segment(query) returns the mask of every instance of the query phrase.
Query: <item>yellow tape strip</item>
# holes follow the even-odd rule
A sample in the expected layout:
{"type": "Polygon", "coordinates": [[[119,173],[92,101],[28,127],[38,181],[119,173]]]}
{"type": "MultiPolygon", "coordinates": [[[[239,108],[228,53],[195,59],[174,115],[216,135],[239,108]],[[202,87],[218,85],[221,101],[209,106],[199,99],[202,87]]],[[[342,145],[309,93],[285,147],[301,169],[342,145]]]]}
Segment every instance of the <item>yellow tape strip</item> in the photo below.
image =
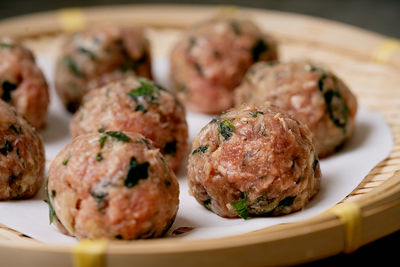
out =
{"type": "Polygon", "coordinates": [[[81,240],[77,245],[73,247],[73,251],[74,265],[76,267],[105,267],[105,259],[104,254],[107,244],[106,240],[94,240],[96,241],[88,240],[81,240]]]}
{"type": "Polygon", "coordinates": [[[373,52],[370,57],[375,61],[379,63],[384,63],[382,64],[388,63],[395,53],[396,54],[400,49],[400,41],[395,39],[388,39],[377,47],[373,52]]]}
{"type": "Polygon", "coordinates": [[[361,244],[362,230],[362,216],[361,211],[358,205],[353,202],[347,202],[336,205],[327,211],[333,213],[343,222],[345,229],[345,241],[344,252],[349,253],[353,252],[359,248],[361,244]]]}
{"type": "Polygon", "coordinates": [[[81,9],[77,8],[69,8],[65,9],[62,9],[58,11],[58,19],[63,31],[70,32],[74,32],[81,29],[85,26],[86,22],[85,16],[83,11],[81,9]]]}
{"type": "Polygon", "coordinates": [[[220,6],[217,8],[217,12],[224,14],[232,14],[240,12],[239,7],[232,5],[222,5],[224,6],[220,6]]]}

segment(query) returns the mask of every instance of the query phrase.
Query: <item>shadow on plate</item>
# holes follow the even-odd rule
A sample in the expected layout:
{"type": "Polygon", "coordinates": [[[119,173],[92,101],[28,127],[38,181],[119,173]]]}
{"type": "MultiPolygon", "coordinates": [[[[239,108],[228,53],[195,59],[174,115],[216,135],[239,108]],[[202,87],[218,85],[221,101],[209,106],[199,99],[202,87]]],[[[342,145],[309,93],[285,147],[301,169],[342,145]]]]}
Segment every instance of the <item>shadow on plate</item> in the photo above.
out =
{"type": "Polygon", "coordinates": [[[56,142],[62,139],[69,137],[69,120],[63,116],[60,115],[55,113],[49,113],[48,116],[47,121],[47,125],[44,131],[41,132],[43,139],[45,143],[51,143],[56,142]]]}
{"type": "Polygon", "coordinates": [[[344,144],[340,146],[335,154],[340,154],[348,152],[356,149],[363,146],[363,145],[367,140],[372,130],[373,125],[364,122],[360,122],[355,125],[355,129],[353,134],[349,140],[347,140],[344,144]]]}

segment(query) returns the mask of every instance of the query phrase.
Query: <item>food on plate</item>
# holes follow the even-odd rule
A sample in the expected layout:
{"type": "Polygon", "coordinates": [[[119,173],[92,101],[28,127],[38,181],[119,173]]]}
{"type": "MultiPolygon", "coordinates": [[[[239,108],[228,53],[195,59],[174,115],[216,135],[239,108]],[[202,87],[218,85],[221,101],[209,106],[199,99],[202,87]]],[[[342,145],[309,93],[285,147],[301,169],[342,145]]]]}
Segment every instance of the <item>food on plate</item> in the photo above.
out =
{"type": "Polygon", "coordinates": [[[220,113],[231,107],[233,102],[232,90],[239,84],[249,67],[255,62],[277,60],[277,42],[268,35],[264,34],[254,23],[249,20],[238,18],[222,16],[205,21],[196,25],[187,31],[174,47],[171,54],[171,77],[176,93],[189,109],[200,112],[209,113],[220,113]]]}
{"type": "Polygon", "coordinates": [[[127,131],[140,133],[152,140],[155,147],[159,148],[171,168],[176,172],[187,151],[187,147],[188,127],[186,121],[184,107],[174,95],[146,78],[135,78],[131,77],[114,83],[110,83],[97,90],[93,90],[86,95],[84,99],[83,104],[73,118],[70,125],[70,129],[72,137],[92,132],[105,131],[127,131]]]}
{"type": "Polygon", "coordinates": [[[352,134],[354,130],[356,111],[357,113],[357,102],[355,97],[346,84],[334,74],[330,71],[317,66],[311,63],[303,62],[294,62],[280,63],[277,62],[273,63],[257,63],[247,72],[246,77],[241,84],[235,91],[235,106],[239,106],[244,103],[255,105],[260,105],[268,102],[278,107],[294,117],[309,127],[313,135],[314,144],[319,157],[325,157],[336,151],[352,134]]]}
{"type": "Polygon", "coordinates": [[[126,132],[106,131],[102,133],[93,133],[76,137],[56,157],[50,166],[46,188],[50,213],[50,221],[55,223],[63,233],[82,239],[86,238],[93,239],[101,238],[112,239],[128,239],[149,238],[162,236],[173,223],[178,209],[179,201],[179,186],[175,175],[169,167],[161,153],[153,146],[151,141],[140,134],[126,132]]]}
{"type": "Polygon", "coordinates": [[[243,106],[224,113],[206,125],[194,139],[188,165],[188,181],[190,192],[200,204],[222,217],[235,217],[239,216],[246,219],[250,216],[287,214],[304,208],[306,204],[319,190],[321,174],[318,158],[313,145],[310,132],[307,127],[274,107],[260,106],[243,106]]]}
{"type": "Polygon", "coordinates": [[[27,198],[34,196],[40,188],[43,183],[45,166],[45,154],[42,140],[36,131],[25,119],[15,112],[15,109],[0,99],[0,179],[0,200],[27,198]]]}
{"type": "Polygon", "coordinates": [[[130,72],[140,76],[151,78],[151,64],[149,48],[149,43],[141,30],[108,25],[92,27],[83,31],[75,33],[66,40],[63,45],[56,64],[56,72],[55,81],[56,91],[69,111],[75,112],[79,106],[83,96],[92,86],[87,87],[93,79],[100,79],[102,75],[118,71],[122,73],[130,72]]]}
{"type": "Polygon", "coordinates": [[[135,73],[131,71],[129,71],[115,70],[115,71],[103,74],[93,79],[89,82],[88,83],[86,87],[88,91],[101,88],[102,87],[109,83],[114,82],[125,79],[131,77],[133,78],[136,77],[135,73]]]}
{"type": "Polygon", "coordinates": [[[0,37],[0,98],[4,101],[13,106],[17,112],[26,118],[32,125],[38,129],[44,127],[46,119],[47,109],[49,102],[49,98],[48,87],[42,72],[36,63],[32,52],[26,48],[19,42],[8,37],[0,37]]]}

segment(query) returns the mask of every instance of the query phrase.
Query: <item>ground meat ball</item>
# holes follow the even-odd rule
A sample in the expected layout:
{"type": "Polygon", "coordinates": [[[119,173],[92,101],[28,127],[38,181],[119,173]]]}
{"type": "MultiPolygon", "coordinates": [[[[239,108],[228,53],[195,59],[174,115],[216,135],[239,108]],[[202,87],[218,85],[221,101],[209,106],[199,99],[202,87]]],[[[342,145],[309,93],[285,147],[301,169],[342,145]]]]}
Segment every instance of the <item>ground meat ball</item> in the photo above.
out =
{"type": "Polygon", "coordinates": [[[63,46],[56,65],[56,76],[55,83],[57,92],[70,112],[75,112],[81,102],[82,97],[92,87],[88,87],[88,83],[102,75],[112,72],[118,71],[125,72],[133,72],[140,76],[151,78],[151,63],[149,49],[149,43],[145,38],[141,30],[124,28],[115,26],[108,25],[106,26],[99,26],[90,28],[81,32],[76,33],[66,40],[63,46]]]}
{"type": "Polygon", "coordinates": [[[4,101],[0,100],[0,191],[0,200],[26,198],[34,196],[41,186],[44,180],[45,160],[44,148],[42,140],[35,130],[26,120],[16,113],[14,109],[4,101]]]}
{"type": "Polygon", "coordinates": [[[221,113],[232,106],[232,91],[241,81],[248,68],[255,62],[277,60],[277,44],[271,37],[262,33],[257,26],[250,21],[242,19],[221,17],[212,19],[197,25],[184,34],[183,38],[175,45],[171,55],[171,76],[176,92],[183,102],[192,110],[207,113],[221,113]]]}
{"type": "Polygon", "coordinates": [[[165,157],[168,164],[174,171],[176,171],[187,151],[187,143],[188,129],[185,116],[185,109],[174,95],[148,80],[144,78],[129,78],[117,82],[108,84],[100,89],[91,91],[84,99],[84,103],[77,113],[75,114],[70,126],[71,135],[74,137],[82,134],[104,130],[128,131],[140,133],[149,138],[153,141],[155,147],[159,148],[161,152],[165,157]]]}
{"type": "Polygon", "coordinates": [[[332,73],[328,71],[309,63],[298,62],[272,64],[260,63],[253,66],[248,72],[242,83],[235,92],[235,105],[239,106],[243,103],[247,103],[255,105],[263,104],[267,101],[277,106],[297,119],[308,126],[313,135],[315,147],[320,157],[324,157],[329,155],[342,146],[345,140],[349,138],[353,132],[356,113],[357,111],[357,102],[355,97],[346,85],[337,77],[332,73]]]}
{"type": "Polygon", "coordinates": [[[125,79],[131,77],[136,77],[135,73],[132,71],[125,71],[118,70],[108,73],[106,73],[98,77],[91,80],[87,85],[88,92],[89,91],[101,88],[109,83],[114,82],[125,79]]]}
{"type": "Polygon", "coordinates": [[[49,101],[48,87],[42,72],[36,64],[32,53],[18,42],[8,37],[0,37],[0,95],[1,99],[15,107],[16,111],[26,118],[37,129],[41,128],[45,125],[47,109],[49,101]]]}
{"type": "Polygon", "coordinates": [[[164,158],[152,144],[150,140],[139,134],[124,132],[107,132],[83,135],[76,138],[59,153],[51,164],[49,171],[46,191],[48,196],[51,220],[65,233],[81,239],[85,238],[130,239],[158,237],[166,232],[174,221],[179,206],[179,187],[176,177],[166,163],[164,158]]]}
{"type": "Polygon", "coordinates": [[[314,151],[310,130],[297,121],[271,107],[260,106],[256,107],[244,106],[237,109],[233,109],[213,120],[205,126],[194,140],[188,166],[188,178],[190,193],[196,198],[198,202],[222,217],[235,217],[240,216],[244,218],[254,215],[277,215],[290,213],[304,208],[309,199],[315,195],[319,189],[321,174],[317,155],[314,151]]]}

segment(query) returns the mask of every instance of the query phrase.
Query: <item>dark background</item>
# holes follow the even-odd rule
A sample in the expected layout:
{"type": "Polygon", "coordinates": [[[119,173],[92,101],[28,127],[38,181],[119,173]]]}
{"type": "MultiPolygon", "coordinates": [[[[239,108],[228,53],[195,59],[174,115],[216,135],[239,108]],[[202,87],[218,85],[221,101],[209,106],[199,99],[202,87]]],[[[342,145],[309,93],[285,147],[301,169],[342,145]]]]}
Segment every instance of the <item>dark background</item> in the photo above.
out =
{"type": "Polygon", "coordinates": [[[299,13],[331,19],[358,26],[390,36],[400,38],[400,0],[304,0],[221,0],[217,1],[213,0],[197,1],[183,0],[179,1],[163,0],[154,1],[136,0],[53,0],[0,0],[0,19],[3,18],[35,12],[51,10],[65,7],[78,6],[111,5],[109,4],[152,4],[161,3],[165,4],[169,3],[180,4],[206,4],[229,5],[235,5],[276,10],[299,13]]]}
{"type": "MultiPolygon", "coordinates": [[[[171,1],[167,0],[151,1],[138,0],[134,1],[88,0],[36,0],[32,1],[26,0],[0,0],[0,19],[35,12],[52,10],[66,7],[81,6],[107,5],[114,4],[155,4],[159,3],[190,4],[202,4],[235,5],[299,13],[315,16],[347,23],[393,37],[400,38],[400,0],[318,0],[263,0],[248,1],[242,0],[220,1],[190,1],[186,0],[180,1],[171,1]]],[[[379,264],[379,266],[398,266],[398,260],[400,237],[400,230],[398,232],[367,245],[361,248],[353,254],[347,255],[343,254],[328,258],[304,265],[305,266],[313,266],[350,265],[369,266],[373,264],[379,264]]]]}

